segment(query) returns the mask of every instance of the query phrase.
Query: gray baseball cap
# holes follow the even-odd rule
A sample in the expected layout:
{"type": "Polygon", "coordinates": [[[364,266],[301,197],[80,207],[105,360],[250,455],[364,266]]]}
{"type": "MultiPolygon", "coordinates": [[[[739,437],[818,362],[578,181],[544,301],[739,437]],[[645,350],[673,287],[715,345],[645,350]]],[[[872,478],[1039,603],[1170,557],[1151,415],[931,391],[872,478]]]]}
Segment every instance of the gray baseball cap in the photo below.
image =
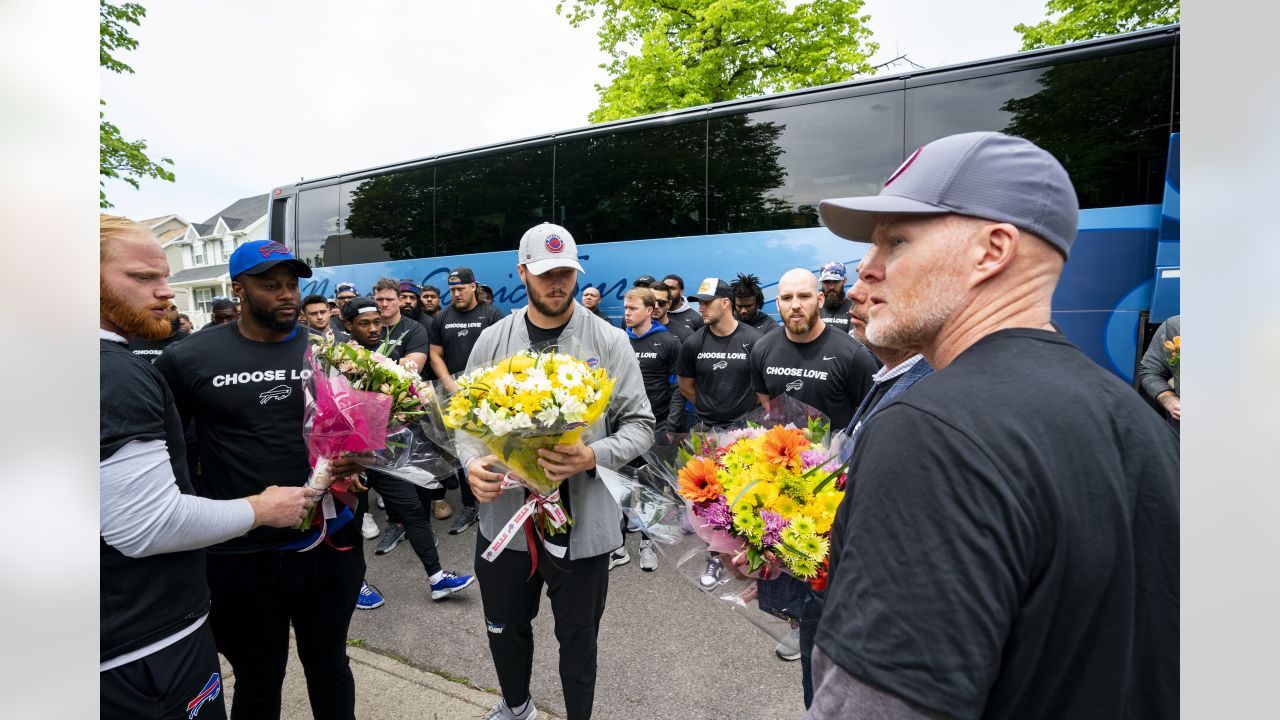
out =
{"type": "Polygon", "coordinates": [[[525,265],[529,272],[539,275],[556,268],[573,268],[582,273],[584,268],[579,264],[576,243],[570,233],[561,226],[544,222],[530,229],[522,236],[519,247],[518,264],[525,265]]]}
{"type": "Polygon", "coordinates": [[[848,240],[870,242],[878,214],[959,214],[1008,223],[1041,237],[1067,256],[1076,236],[1079,213],[1078,199],[1067,172],[1051,154],[1025,139],[994,132],[976,132],[946,136],[917,149],[887,180],[878,195],[822,200],[819,205],[821,220],[833,233],[848,240]]]}

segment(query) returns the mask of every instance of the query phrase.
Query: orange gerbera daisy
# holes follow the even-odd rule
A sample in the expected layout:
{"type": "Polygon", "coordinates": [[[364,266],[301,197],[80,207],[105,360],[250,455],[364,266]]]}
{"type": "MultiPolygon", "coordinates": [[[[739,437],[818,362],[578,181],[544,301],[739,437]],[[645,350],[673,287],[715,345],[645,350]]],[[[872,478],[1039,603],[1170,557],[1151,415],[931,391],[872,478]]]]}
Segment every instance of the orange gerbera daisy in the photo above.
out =
{"type": "Polygon", "coordinates": [[[778,465],[789,465],[801,463],[801,453],[811,445],[800,429],[775,426],[767,431],[763,437],[762,451],[767,462],[778,465]]]}
{"type": "Polygon", "coordinates": [[[711,501],[724,492],[717,478],[718,466],[712,461],[705,458],[693,458],[678,472],[679,482],[679,494],[684,498],[693,502],[711,501]]]}

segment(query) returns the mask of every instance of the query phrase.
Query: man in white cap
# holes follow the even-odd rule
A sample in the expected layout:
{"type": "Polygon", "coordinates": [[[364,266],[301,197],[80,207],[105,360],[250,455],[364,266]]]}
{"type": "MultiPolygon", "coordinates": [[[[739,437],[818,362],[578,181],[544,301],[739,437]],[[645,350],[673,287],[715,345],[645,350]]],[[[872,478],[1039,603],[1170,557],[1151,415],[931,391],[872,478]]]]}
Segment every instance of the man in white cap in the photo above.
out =
{"type": "Polygon", "coordinates": [[[825,224],[840,237],[872,244],[860,272],[870,300],[865,333],[871,344],[920,352],[936,371],[881,407],[858,431],[847,494],[833,526],[826,606],[819,626],[813,660],[815,694],[807,718],[1034,718],[1170,718],[1178,716],[1179,618],[1179,464],[1176,434],[1124,383],[1099,367],[1050,326],[1051,298],[1077,232],[1078,204],[1070,178],[1055,158],[1029,141],[983,131],[941,138],[914,152],[876,196],[825,200],[818,207],[825,224]]]}
{"type": "Polygon", "coordinates": [[[827,324],[835,327],[842,332],[848,333],[849,329],[851,300],[847,296],[846,288],[847,274],[845,264],[833,260],[823,265],[819,274],[823,302],[820,311],[820,317],[827,324]]]}
{"type": "Polygon", "coordinates": [[[493,363],[527,348],[550,343],[573,349],[583,361],[606,369],[615,382],[605,422],[596,423],[577,444],[539,451],[549,479],[562,480],[561,498],[573,522],[568,532],[528,542],[521,532],[502,551],[486,560],[485,552],[526,500],[523,489],[500,489],[504,473],[497,458],[470,436],[460,436],[457,444],[472,490],[480,505],[475,571],[480,586],[490,647],[503,698],[488,716],[489,720],[528,720],[537,716],[529,691],[533,654],[532,619],[537,613],[544,583],[547,587],[560,646],[560,673],[568,720],[590,718],[594,698],[597,636],[607,594],[609,553],[622,544],[620,507],[594,472],[597,465],[618,470],[652,444],[654,425],[639,366],[626,335],[573,300],[580,267],[575,241],[565,228],[546,222],[528,230],[520,241],[517,269],[530,301],[482,333],[470,356],[470,365],[493,363]]]}

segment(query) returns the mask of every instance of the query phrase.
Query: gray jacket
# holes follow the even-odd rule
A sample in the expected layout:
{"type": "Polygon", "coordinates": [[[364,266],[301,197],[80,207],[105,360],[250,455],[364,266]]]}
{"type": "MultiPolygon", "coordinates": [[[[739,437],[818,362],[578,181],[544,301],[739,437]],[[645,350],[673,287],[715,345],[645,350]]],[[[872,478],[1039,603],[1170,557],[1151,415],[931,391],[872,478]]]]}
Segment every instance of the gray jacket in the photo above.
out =
{"type": "MultiPolygon", "coordinates": [[[[640,369],[625,332],[600,319],[575,301],[573,314],[559,341],[571,347],[576,343],[583,360],[595,356],[615,381],[605,421],[597,423],[584,437],[584,442],[594,451],[598,465],[611,469],[620,468],[649,448],[653,441],[655,420],[647,398],[640,369]]],[[[611,494],[593,472],[578,473],[566,481],[571,499],[572,530],[570,536],[569,559],[581,559],[609,552],[621,545],[621,510],[611,494]]],[[[513,312],[494,325],[484,329],[469,357],[468,367],[491,363],[526,349],[530,343],[525,321],[526,307],[513,312]]],[[[491,503],[479,504],[479,528],[484,537],[491,541],[523,504],[523,492],[509,489],[491,503]]],[[[460,433],[455,443],[464,467],[473,459],[491,454],[477,438],[460,433]]],[[[527,543],[522,533],[507,546],[507,550],[528,551],[527,543]]]]}
{"type": "Polygon", "coordinates": [[[1168,353],[1163,342],[1171,340],[1176,336],[1180,336],[1180,315],[1168,318],[1156,331],[1139,364],[1138,372],[1139,382],[1144,392],[1154,401],[1163,392],[1171,391],[1180,396],[1180,388],[1172,388],[1169,381],[1175,375],[1168,363],[1168,353]]]}

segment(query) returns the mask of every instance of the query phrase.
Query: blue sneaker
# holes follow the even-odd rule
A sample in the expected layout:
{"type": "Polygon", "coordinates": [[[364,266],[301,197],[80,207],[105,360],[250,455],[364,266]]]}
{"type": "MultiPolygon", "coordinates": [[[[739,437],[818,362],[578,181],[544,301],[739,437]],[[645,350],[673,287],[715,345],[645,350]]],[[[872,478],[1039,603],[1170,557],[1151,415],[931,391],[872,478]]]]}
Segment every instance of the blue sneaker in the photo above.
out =
{"type": "Polygon", "coordinates": [[[371,610],[383,605],[385,601],[384,598],[375,587],[362,580],[362,586],[356,604],[356,609],[371,610]]]}
{"type": "Polygon", "coordinates": [[[465,575],[459,575],[450,571],[444,571],[443,576],[438,582],[430,584],[432,600],[440,600],[454,593],[461,591],[473,583],[475,579],[473,576],[465,575]]]}

